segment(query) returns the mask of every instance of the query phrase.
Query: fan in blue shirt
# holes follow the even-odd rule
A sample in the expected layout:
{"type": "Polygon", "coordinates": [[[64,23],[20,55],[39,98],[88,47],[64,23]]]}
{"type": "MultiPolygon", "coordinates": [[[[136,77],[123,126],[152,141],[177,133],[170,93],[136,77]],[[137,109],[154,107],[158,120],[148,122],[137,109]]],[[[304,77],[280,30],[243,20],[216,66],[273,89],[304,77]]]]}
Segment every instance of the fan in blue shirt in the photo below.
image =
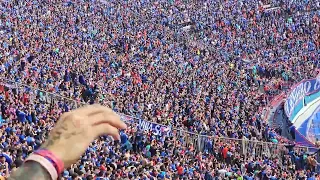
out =
{"type": "Polygon", "coordinates": [[[22,111],[18,111],[18,118],[19,122],[25,122],[26,120],[26,114],[23,112],[22,111]]]}

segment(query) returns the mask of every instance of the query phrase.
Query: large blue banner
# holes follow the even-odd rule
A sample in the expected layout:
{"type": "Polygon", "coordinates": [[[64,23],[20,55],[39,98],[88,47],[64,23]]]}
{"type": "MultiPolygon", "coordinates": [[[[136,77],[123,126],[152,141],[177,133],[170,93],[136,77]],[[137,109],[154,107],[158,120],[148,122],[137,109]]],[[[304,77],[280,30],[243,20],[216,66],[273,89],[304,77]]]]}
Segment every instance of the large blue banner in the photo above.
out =
{"type": "Polygon", "coordinates": [[[304,101],[305,97],[309,96],[311,97],[309,97],[308,101],[310,102],[320,96],[310,96],[313,94],[319,92],[320,88],[320,80],[319,78],[315,78],[313,79],[303,80],[295,86],[292,89],[285,103],[285,112],[287,116],[288,116],[290,120],[293,120],[297,113],[305,106],[305,102],[304,101]]]}

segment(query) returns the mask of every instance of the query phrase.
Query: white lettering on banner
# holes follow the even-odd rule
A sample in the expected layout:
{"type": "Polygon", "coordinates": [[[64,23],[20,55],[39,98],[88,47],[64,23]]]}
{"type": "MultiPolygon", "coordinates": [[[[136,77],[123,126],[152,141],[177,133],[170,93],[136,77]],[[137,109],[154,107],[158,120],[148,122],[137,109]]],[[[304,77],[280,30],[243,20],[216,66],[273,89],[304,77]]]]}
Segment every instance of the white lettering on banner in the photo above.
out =
{"type": "Polygon", "coordinates": [[[150,131],[151,129],[155,136],[156,135],[160,135],[165,133],[166,135],[170,135],[170,129],[166,126],[164,126],[157,124],[142,120],[139,120],[139,128],[141,128],[141,130],[145,130],[150,131]]]}
{"type": "Polygon", "coordinates": [[[139,127],[143,130],[148,130],[153,129],[153,128],[152,124],[146,121],[140,120],[139,121],[139,127]]]}
{"type": "Polygon", "coordinates": [[[317,76],[316,81],[314,85],[314,89],[320,89],[320,76],[317,76]]]}
{"type": "Polygon", "coordinates": [[[292,111],[294,108],[297,102],[303,97],[307,94],[308,90],[305,88],[309,88],[312,86],[308,86],[308,83],[303,83],[299,84],[291,93],[290,96],[287,101],[288,103],[286,104],[290,106],[287,109],[290,111],[288,112],[292,112],[292,111]]]}
{"type": "MultiPolygon", "coordinates": [[[[140,129],[144,131],[145,130],[150,131],[150,130],[152,131],[154,135],[165,135],[170,136],[171,132],[171,129],[169,127],[162,125],[146,121],[139,119],[138,126],[140,129]]],[[[121,115],[120,114],[120,119],[125,122],[128,123],[134,123],[135,119],[129,116],[121,115]]]]}
{"type": "Polygon", "coordinates": [[[310,93],[319,91],[320,87],[320,78],[316,78],[316,79],[307,80],[302,82],[292,90],[290,94],[285,103],[285,111],[287,115],[287,116],[291,116],[292,113],[297,103],[303,98],[310,93]]]}

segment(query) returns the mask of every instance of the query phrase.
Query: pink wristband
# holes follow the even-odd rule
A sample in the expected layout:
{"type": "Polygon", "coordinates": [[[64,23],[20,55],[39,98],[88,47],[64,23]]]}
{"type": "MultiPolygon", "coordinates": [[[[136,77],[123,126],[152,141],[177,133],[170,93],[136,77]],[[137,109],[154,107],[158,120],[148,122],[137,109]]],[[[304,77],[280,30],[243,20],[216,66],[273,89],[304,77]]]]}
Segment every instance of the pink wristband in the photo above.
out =
{"type": "Polygon", "coordinates": [[[61,174],[62,173],[64,168],[64,164],[62,160],[61,160],[57,157],[51,152],[49,150],[43,149],[41,149],[36,151],[33,153],[40,155],[44,157],[53,163],[54,167],[55,167],[58,174],[61,174]]]}
{"type": "Polygon", "coordinates": [[[56,180],[58,179],[58,175],[56,170],[53,164],[48,160],[44,157],[40,155],[35,154],[31,154],[25,161],[25,162],[32,161],[39,163],[39,164],[44,167],[43,168],[47,170],[47,171],[50,175],[52,180],[56,180]]]}

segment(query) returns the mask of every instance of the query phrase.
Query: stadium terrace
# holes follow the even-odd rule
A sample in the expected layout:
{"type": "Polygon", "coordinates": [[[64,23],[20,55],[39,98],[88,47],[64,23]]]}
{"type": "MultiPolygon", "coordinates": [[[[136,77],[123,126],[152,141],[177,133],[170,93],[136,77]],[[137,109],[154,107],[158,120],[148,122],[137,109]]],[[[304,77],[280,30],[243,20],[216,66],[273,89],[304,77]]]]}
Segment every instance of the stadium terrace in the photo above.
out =
{"type": "MultiPolygon", "coordinates": [[[[128,124],[128,129],[120,132],[121,141],[114,141],[110,136],[102,136],[93,142],[79,161],[60,175],[63,180],[170,179],[202,179],[206,180],[221,179],[279,179],[319,179],[318,147],[305,147],[297,144],[287,125],[274,123],[265,118],[266,109],[271,109],[270,101],[279,94],[288,94],[288,90],[301,81],[316,78],[319,72],[320,6],[318,0],[249,1],[241,0],[216,1],[146,0],[107,1],[89,0],[31,0],[27,1],[7,0],[0,2],[0,132],[1,142],[0,175],[2,179],[22,164],[26,157],[40,147],[62,113],[84,105],[98,103],[111,108],[128,124]]],[[[303,84],[296,94],[303,94],[318,88],[317,82],[311,86],[303,84]]],[[[290,111],[300,95],[292,94],[290,103],[285,105],[285,111],[290,111]]]]}

